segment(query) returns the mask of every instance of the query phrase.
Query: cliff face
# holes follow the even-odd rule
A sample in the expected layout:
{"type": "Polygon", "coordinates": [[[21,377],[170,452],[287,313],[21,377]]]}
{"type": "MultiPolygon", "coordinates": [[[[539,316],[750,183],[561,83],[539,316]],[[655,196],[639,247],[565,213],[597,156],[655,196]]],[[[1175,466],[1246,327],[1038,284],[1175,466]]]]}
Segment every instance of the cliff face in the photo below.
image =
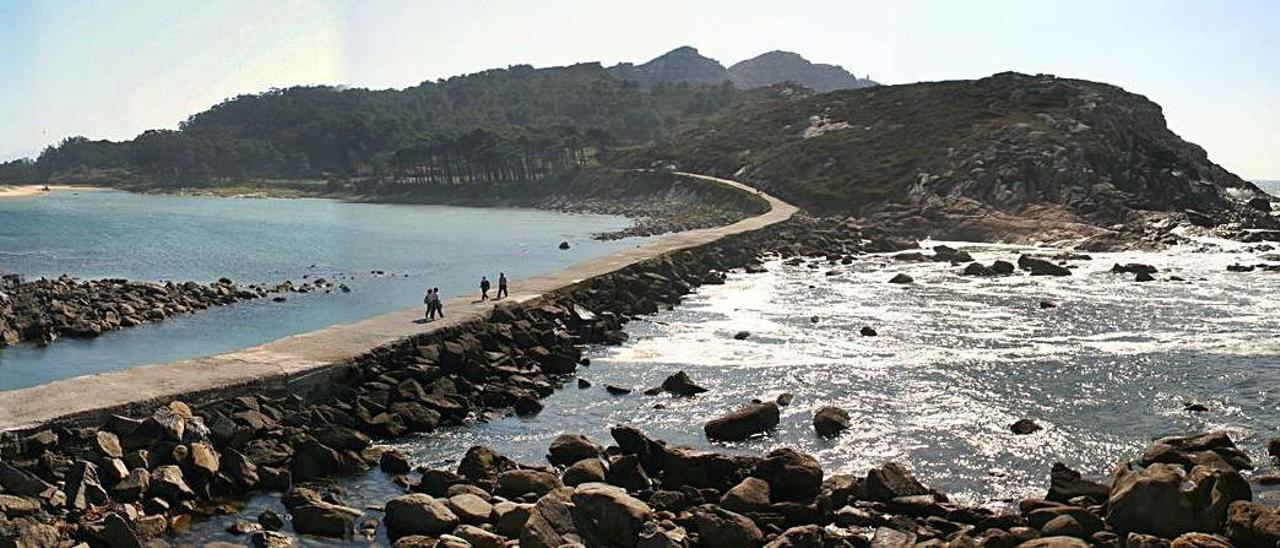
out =
{"type": "Polygon", "coordinates": [[[1107,84],[1045,76],[1004,73],[978,80],[937,82],[842,91],[733,111],[685,131],[629,159],[635,165],[674,165],[686,169],[740,177],[816,211],[850,213],[895,221],[921,235],[1007,239],[1001,231],[1048,232],[1066,236],[1102,236],[1116,224],[1148,224],[1154,213],[1204,225],[1239,223],[1243,226],[1271,226],[1262,204],[1247,205],[1249,200],[1263,196],[1260,190],[1209,160],[1204,150],[1169,131],[1159,106],[1145,98],[1107,84]]]}
{"type": "Polygon", "coordinates": [[[728,70],[729,77],[736,87],[747,89],[768,86],[785,82],[792,82],[819,92],[826,92],[842,89],[855,89],[878,85],[871,80],[858,78],[840,66],[812,63],[796,53],[781,51],[773,51],[732,65],[728,70]]]}

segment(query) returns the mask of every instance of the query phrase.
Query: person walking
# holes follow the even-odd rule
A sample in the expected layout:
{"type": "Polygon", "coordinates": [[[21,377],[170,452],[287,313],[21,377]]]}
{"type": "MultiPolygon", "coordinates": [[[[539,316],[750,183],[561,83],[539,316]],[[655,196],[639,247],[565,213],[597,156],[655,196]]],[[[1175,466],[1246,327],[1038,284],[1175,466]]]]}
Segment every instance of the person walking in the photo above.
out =
{"type": "Polygon", "coordinates": [[[508,290],[508,281],[504,273],[500,272],[498,283],[497,299],[501,299],[509,295],[508,290]]]}
{"type": "Polygon", "coordinates": [[[429,287],[424,296],[423,302],[426,307],[425,318],[428,322],[433,319],[435,309],[433,299],[433,290],[429,287]]]}
{"type": "Polygon", "coordinates": [[[487,300],[488,296],[487,294],[491,286],[489,280],[483,275],[480,284],[480,288],[482,293],[481,297],[481,301],[487,300]]]}
{"type": "Polygon", "coordinates": [[[444,318],[442,302],[439,296],[439,288],[432,288],[431,295],[433,314],[433,319],[436,314],[441,318],[444,318]]]}

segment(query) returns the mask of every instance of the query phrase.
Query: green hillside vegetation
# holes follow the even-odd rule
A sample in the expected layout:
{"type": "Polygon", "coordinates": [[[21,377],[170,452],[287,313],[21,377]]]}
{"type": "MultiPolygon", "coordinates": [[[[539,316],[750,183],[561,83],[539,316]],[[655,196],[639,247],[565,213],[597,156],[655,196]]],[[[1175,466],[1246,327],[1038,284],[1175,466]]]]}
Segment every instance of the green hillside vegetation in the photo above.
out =
{"type": "MultiPolygon", "coordinates": [[[[451,78],[402,90],[343,89],[332,87],[295,87],[236,97],[190,117],[176,130],[151,130],[125,142],[97,141],[75,136],[45,150],[35,162],[35,180],[119,184],[142,181],[148,185],[191,185],[259,179],[369,178],[469,182],[541,177],[552,170],[606,158],[610,147],[645,142],[668,134],[678,127],[762,94],[735,90],[731,85],[703,86],[676,84],[647,88],[614,79],[598,63],[542,69],[519,66],[451,78]]],[[[14,178],[30,176],[29,164],[0,170],[14,178]]]]}

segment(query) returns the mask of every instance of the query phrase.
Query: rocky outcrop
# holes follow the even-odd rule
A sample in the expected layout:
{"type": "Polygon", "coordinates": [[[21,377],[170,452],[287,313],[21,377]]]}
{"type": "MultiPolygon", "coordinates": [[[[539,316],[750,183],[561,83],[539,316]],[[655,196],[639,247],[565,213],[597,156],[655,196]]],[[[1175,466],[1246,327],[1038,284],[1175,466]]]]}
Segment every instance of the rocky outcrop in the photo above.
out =
{"type": "Polygon", "coordinates": [[[822,93],[842,89],[854,89],[878,85],[873,81],[855,76],[842,67],[834,65],[813,63],[798,54],[791,52],[776,50],[731,65],[727,71],[729,79],[738,87],[744,89],[763,87],[790,82],[822,93]]]}
{"type": "Polygon", "coordinates": [[[151,283],[112,279],[81,281],[65,276],[55,279],[42,279],[25,282],[14,276],[0,277],[0,347],[25,342],[48,344],[61,337],[91,338],[110,331],[162,320],[169,317],[260,298],[276,293],[318,291],[333,286],[325,280],[319,279],[296,286],[289,282],[273,287],[254,285],[242,289],[225,278],[206,286],[194,282],[178,283],[151,283]]]}

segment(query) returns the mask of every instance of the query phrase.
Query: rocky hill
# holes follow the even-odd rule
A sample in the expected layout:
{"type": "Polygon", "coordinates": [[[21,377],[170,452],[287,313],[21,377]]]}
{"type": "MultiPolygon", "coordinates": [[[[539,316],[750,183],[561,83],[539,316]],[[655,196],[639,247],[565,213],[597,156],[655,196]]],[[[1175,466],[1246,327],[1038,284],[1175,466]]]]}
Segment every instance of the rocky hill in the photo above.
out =
{"type": "Polygon", "coordinates": [[[776,50],[738,63],[726,69],[720,62],[702,55],[695,47],[683,46],[643,64],[622,63],[608,69],[610,74],[619,80],[636,82],[645,88],[661,84],[677,84],[718,85],[727,81],[740,89],[752,89],[790,82],[819,92],[874,86],[875,82],[858,78],[841,67],[833,65],[812,63],[796,53],[776,50]]]}
{"type": "Polygon", "coordinates": [[[1204,226],[1234,224],[1243,227],[1272,227],[1268,203],[1259,189],[1209,160],[1205,151],[1168,130],[1160,106],[1141,96],[1107,84],[1042,75],[1004,73],[977,80],[936,82],[841,91],[734,109],[619,160],[633,167],[672,167],[744,179],[814,211],[862,215],[917,235],[995,240],[1044,240],[1079,239],[1096,248],[1146,235],[1162,238],[1174,224],[1187,221],[1204,226]]]}
{"type": "Polygon", "coordinates": [[[855,89],[878,85],[869,79],[861,79],[839,66],[813,63],[795,53],[775,50],[735,64],[728,68],[728,76],[735,86],[744,89],[768,86],[785,82],[794,82],[819,92],[826,92],[842,89],[855,89]]]}

